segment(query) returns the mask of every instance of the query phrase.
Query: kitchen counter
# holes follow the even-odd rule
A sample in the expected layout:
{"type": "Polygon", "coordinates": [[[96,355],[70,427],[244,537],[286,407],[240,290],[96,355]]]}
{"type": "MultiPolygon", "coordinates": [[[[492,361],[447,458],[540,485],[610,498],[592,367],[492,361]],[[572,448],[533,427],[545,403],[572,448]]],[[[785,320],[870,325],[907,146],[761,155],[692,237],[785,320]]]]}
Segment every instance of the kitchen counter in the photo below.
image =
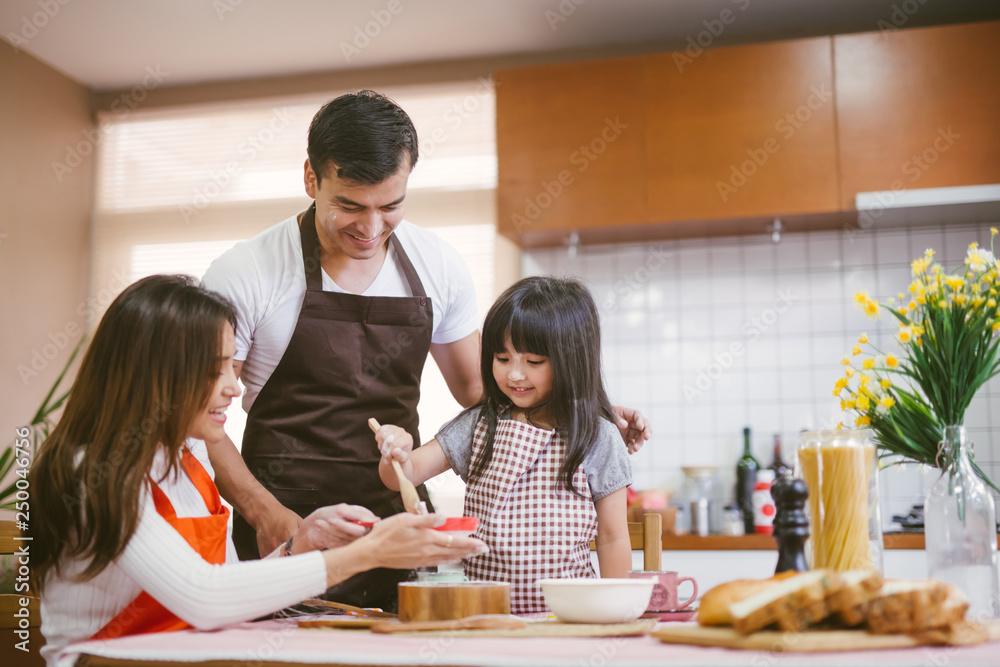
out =
{"type": "MultiPolygon", "coordinates": [[[[664,551],[777,551],[777,546],[773,536],[756,534],[738,536],[716,535],[701,536],[664,534],[662,538],[662,547],[664,551]]],[[[924,550],[924,535],[920,533],[885,533],[882,539],[886,550],[924,550]]],[[[632,550],[639,550],[643,549],[642,534],[642,523],[628,523],[632,550]]],[[[998,547],[1000,547],[1000,535],[998,535],[998,547]]]]}

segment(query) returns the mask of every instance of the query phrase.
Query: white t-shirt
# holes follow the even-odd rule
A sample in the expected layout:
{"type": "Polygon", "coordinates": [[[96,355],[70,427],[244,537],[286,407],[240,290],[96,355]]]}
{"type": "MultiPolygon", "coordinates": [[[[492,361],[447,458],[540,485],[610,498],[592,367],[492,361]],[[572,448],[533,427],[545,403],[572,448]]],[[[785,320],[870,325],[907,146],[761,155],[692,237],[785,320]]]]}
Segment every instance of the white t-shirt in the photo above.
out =
{"type": "MultiPolygon", "coordinates": [[[[247,387],[242,406],[248,412],[260,391],[280,361],[294,332],[306,288],[299,227],[296,215],[235,246],[214,261],[204,275],[203,285],[226,296],[234,303],[237,313],[236,360],[243,361],[242,380],[247,387]]],[[[468,269],[460,255],[437,235],[404,220],[394,232],[414,267],[431,302],[433,311],[432,343],[451,343],[472,334],[479,327],[474,286],[468,269]]],[[[385,262],[372,284],[363,292],[362,296],[412,296],[391,244],[385,262]]],[[[345,292],[323,271],[322,286],[323,291],[345,292]]]]}
{"type": "MultiPolygon", "coordinates": [[[[73,577],[85,568],[86,562],[79,560],[64,563],[60,576],[49,575],[41,601],[42,630],[47,642],[40,652],[51,667],[74,664],[77,654],[66,645],[88,639],[106,625],[144,590],[174,614],[199,629],[211,629],[234,622],[250,620],[323,593],[326,589],[326,564],[320,552],[314,551],[295,556],[239,562],[231,540],[227,535],[226,565],[208,564],[157,511],[151,494],[147,490],[141,495],[142,511],[136,531],[120,557],[89,581],[75,582],[73,577]]],[[[195,485],[184,473],[157,482],[160,488],[169,499],[179,517],[202,517],[211,514],[195,485]]],[[[203,441],[188,439],[187,446],[210,475],[215,476],[203,441]]],[[[162,449],[154,460],[150,477],[160,479],[166,466],[166,458],[162,449]]]]}

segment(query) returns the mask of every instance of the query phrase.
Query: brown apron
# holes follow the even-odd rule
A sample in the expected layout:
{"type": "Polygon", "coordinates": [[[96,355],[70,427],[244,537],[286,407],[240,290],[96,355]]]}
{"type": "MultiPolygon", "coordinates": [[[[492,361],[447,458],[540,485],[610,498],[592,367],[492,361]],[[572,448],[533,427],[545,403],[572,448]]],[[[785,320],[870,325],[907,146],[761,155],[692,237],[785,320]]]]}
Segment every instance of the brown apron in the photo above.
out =
{"type": "MultiPolygon", "coordinates": [[[[498,421],[491,460],[483,474],[469,481],[465,498],[465,515],[480,517],[480,523],[473,536],[486,542],[491,549],[488,554],[465,560],[464,569],[470,579],[509,582],[511,586],[511,613],[524,614],[549,611],[537,580],[547,578],[595,578],[589,545],[597,534],[597,514],[583,465],[574,472],[573,484],[583,497],[570,493],[565,487],[559,470],[567,452],[561,434],[503,417],[498,421]]],[[[471,460],[478,460],[485,445],[486,421],[481,419],[475,428],[471,460]]]]}
{"type": "MultiPolygon", "coordinates": [[[[419,444],[417,407],[421,374],[430,347],[432,326],[432,305],[415,270],[395,235],[389,236],[412,297],[372,297],[322,290],[319,240],[316,232],[315,204],[303,215],[300,232],[306,277],[306,290],[296,327],[282,358],[249,410],[241,453],[251,472],[283,505],[304,517],[319,507],[340,503],[362,505],[383,518],[404,511],[399,493],[386,488],[377,474],[380,454],[367,422],[369,418],[403,427],[419,444]]],[[[396,608],[396,583],[411,578],[411,571],[379,569],[357,575],[327,591],[328,598],[362,607],[396,608]]],[[[259,558],[254,529],[237,513],[234,517],[234,540],[240,559],[259,558]]],[[[426,500],[426,490],[420,486],[421,497],[426,500]]]]}

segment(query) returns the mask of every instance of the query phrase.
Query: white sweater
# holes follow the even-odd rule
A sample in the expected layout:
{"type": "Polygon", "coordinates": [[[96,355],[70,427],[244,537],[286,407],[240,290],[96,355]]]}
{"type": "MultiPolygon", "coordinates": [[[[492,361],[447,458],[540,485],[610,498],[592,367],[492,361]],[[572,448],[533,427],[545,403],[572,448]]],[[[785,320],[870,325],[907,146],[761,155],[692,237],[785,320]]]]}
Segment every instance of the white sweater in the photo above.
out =
{"type": "MultiPolygon", "coordinates": [[[[74,575],[85,568],[85,562],[73,561],[64,564],[61,576],[48,577],[41,603],[42,630],[47,642],[40,652],[50,666],[72,665],[76,658],[75,652],[64,650],[68,644],[88,639],[102,628],[144,590],[176,615],[198,629],[212,629],[231,623],[250,620],[323,593],[326,589],[326,563],[318,551],[290,557],[241,562],[237,560],[231,539],[227,536],[227,562],[222,565],[210,565],[157,513],[151,496],[147,491],[142,498],[143,510],[135,533],[120,557],[94,578],[82,583],[72,581],[74,575]]],[[[178,517],[208,516],[209,511],[191,480],[183,472],[158,483],[173,505],[178,517]]],[[[189,440],[188,447],[214,479],[203,441],[189,440]]],[[[165,466],[163,453],[154,461],[153,478],[158,480],[165,466]]]]}

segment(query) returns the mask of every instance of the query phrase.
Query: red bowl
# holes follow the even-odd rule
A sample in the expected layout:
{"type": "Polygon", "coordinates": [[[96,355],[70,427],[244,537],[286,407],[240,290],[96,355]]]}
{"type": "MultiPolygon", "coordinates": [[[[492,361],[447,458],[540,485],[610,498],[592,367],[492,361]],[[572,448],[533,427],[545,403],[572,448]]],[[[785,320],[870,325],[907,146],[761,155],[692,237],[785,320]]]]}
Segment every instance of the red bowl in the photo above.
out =
{"type": "Polygon", "coordinates": [[[439,531],[448,531],[463,532],[469,535],[476,530],[480,521],[478,517],[465,516],[467,517],[449,517],[443,525],[433,528],[439,531]]]}

